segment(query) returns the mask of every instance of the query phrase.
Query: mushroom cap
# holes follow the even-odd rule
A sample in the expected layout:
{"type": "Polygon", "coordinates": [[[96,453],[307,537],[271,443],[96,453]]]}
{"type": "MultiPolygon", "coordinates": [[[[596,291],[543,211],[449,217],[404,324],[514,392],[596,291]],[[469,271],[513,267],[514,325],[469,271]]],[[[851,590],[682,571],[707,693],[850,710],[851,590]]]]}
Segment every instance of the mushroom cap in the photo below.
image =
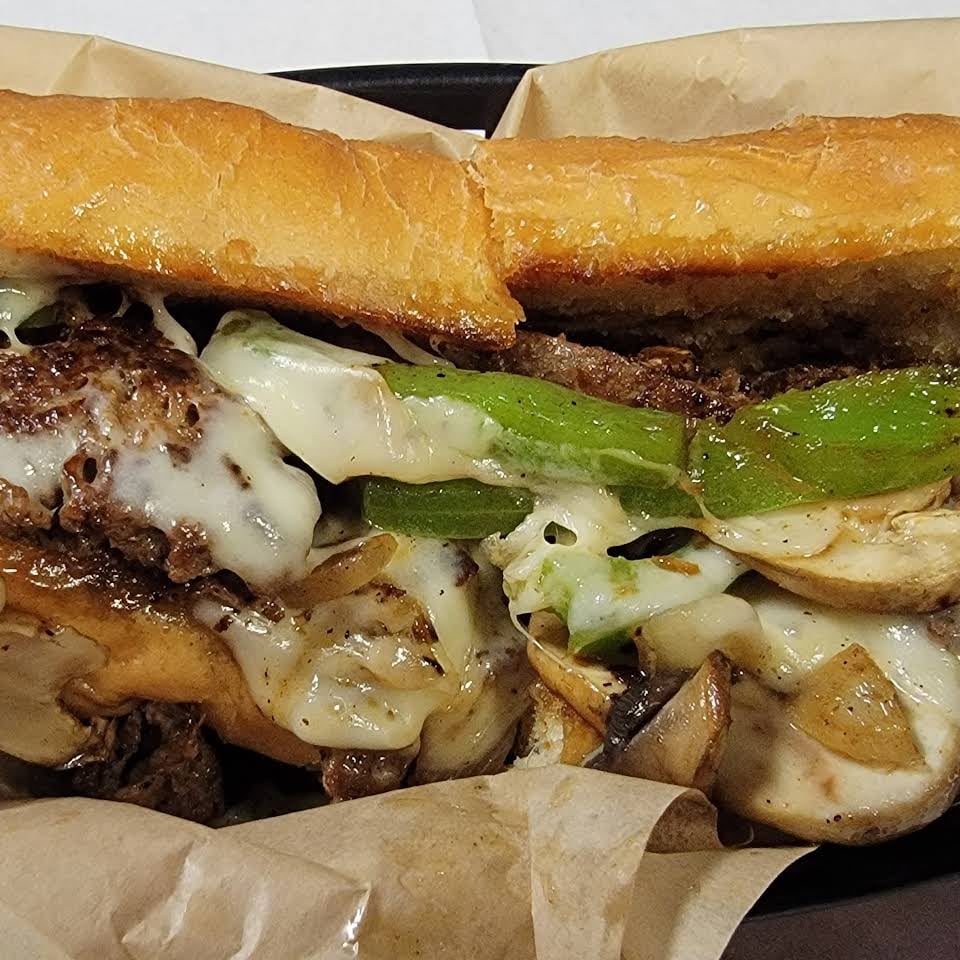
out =
{"type": "Polygon", "coordinates": [[[611,771],[651,780],[696,788],[707,794],[712,790],[723,753],[730,721],[731,667],[729,660],[718,651],[709,655],[695,675],[684,682],[678,691],[630,741],[611,767],[611,771]]]}
{"type": "Polygon", "coordinates": [[[0,751],[31,763],[53,766],[65,763],[82,753],[91,737],[91,729],[62,707],[59,700],[62,688],[67,681],[99,668],[105,661],[105,653],[94,641],[69,628],[54,629],[32,616],[6,611],[0,617],[0,751]]]}
{"type": "Polygon", "coordinates": [[[701,530],[714,541],[734,551],[761,574],[796,594],[838,607],[872,611],[933,611],[960,600],[960,510],[941,508],[950,492],[950,480],[918,487],[844,503],[834,502],[730,520],[705,519],[701,530]]]}
{"type": "Polygon", "coordinates": [[[717,778],[714,797],[720,805],[748,819],[771,825],[803,839],[853,845],[874,843],[918,829],[941,815],[952,803],[960,786],[960,728],[940,711],[928,706],[912,711],[912,729],[925,761],[922,766],[888,769],[858,763],[824,746],[794,725],[783,698],[748,676],[732,689],[732,722],[717,778]]]}

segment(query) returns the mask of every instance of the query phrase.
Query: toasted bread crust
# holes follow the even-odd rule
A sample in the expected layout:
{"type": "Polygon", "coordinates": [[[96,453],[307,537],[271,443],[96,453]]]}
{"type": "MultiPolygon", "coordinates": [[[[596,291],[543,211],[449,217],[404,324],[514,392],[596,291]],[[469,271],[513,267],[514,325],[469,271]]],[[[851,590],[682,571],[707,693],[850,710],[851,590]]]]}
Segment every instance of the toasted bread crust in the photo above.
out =
{"type": "Polygon", "coordinates": [[[492,216],[494,234],[505,250],[508,281],[519,289],[538,293],[547,284],[573,280],[597,288],[627,279],[666,281],[682,275],[707,276],[831,267],[841,263],[945,249],[960,240],[960,117],[903,116],[894,118],[806,118],[773,130],[679,143],[621,138],[493,141],[480,146],[474,160],[492,216]]]}
{"type": "Polygon", "coordinates": [[[927,288],[954,289],[960,224],[960,118],[934,116],[903,116],[890,118],[810,118],[773,130],[680,143],[622,139],[502,140],[481,144],[473,160],[491,214],[493,235],[503,249],[507,283],[524,306],[566,315],[632,313],[638,326],[651,317],[713,318],[718,326],[751,315],[788,319],[802,313],[821,323],[832,308],[860,301],[859,287],[883,288],[864,310],[883,302],[886,292],[908,289],[916,300],[927,288]]]}
{"type": "Polygon", "coordinates": [[[180,292],[222,296],[236,302],[314,311],[370,325],[496,346],[510,343],[521,312],[504,287],[479,192],[462,165],[452,160],[374,142],[352,141],[283,124],[254,109],[214,101],[113,100],[61,96],[35,97],[0,90],[0,263],[8,270],[21,268],[143,283],[180,292]]]}

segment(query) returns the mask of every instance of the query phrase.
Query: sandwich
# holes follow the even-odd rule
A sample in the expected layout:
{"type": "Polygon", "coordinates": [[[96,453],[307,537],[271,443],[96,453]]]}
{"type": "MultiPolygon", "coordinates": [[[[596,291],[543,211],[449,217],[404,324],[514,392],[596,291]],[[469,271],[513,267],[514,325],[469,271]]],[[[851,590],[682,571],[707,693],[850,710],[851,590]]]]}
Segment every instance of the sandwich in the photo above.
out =
{"type": "Polygon", "coordinates": [[[2,93],[0,116],[0,327],[0,578],[0,751],[42,791],[125,800],[210,823],[451,778],[559,762],[699,788],[730,813],[801,838],[865,844],[923,826],[950,806],[960,777],[960,661],[954,605],[960,598],[960,528],[952,478],[960,472],[957,265],[960,121],[944,117],[805,119],[780,129],[687,143],[593,139],[483,142],[466,162],[289,127],[254,110],[206,101],[104,100],[2,93]]]}

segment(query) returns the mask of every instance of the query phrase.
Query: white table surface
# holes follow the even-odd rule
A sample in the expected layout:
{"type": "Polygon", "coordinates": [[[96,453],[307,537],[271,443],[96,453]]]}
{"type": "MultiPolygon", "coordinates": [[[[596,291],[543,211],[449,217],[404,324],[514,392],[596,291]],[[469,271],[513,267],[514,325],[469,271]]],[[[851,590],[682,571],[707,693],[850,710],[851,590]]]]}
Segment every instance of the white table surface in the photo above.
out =
{"type": "Polygon", "coordinates": [[[547,0],[169,0],[147,3],[136,0],[0,0],[0,23],[99,35],[162,51],[258,71],[373,63],[468,61],[542,62],[567,59],[611,47],[730,28],[797,23],[958,15],[958,0],[775,0],[547,0]]]}

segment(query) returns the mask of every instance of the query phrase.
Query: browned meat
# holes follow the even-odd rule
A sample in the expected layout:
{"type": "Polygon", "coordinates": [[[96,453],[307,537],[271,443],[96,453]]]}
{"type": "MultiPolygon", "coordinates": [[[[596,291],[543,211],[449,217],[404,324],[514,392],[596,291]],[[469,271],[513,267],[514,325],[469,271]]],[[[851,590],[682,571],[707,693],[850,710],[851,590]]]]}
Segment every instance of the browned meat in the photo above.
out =
{"type": "Polygon", "coordinates": [[[0,351],[0,531],[11,537],[53,527],[106,542],[140,564],[162,568],[173,581],[182,582],[226,568],[267,582],[300,577],[314,519],[311,489],[292,475],[274,438],[241,401],[221,389],[192,356],[168,346],[148,318],[85,318],[68,325],[61,340],[39,344],[26,352],[0,351]],[[276,488],[294,491],[303,502],[303,530],[275,526],[280,516],[271,504],[276,488]],[[246,472],[266,460],[272,475],[261,473],[256,487],[246,472]],[[234,565],[241,552],[233,546],[245,537],[244,570],[234,565]],[[263,551],[252,557],[251,533],[263,551]]]}
{"type": "Polygon", "coordinates": [[[128,714],[105,721],[102,755],[71,771],[70,781],[73,791],[84,796],[132,803],[184,818],[206,823],[223,813],[224,805],[223,788],[220,766],[213,748],[202,732],[202,717],[195,706],[151,702],[138,707],[128,714]]]}
{"type": "Polygon", "coordinates": [[[0,534],[13,537],[22,532],[31,532],[49,529],[53,520],[53,511],[39,502],[34,502],[24,488],[0,479],[0,534]]]}
{"type": "Polygon", "coordinates": [[[457,365],[471,369],[508,372],[548,380],[583,393],[626,405],[651,407],[695,418],[713,417],[721,421],[727,420],[741,407],[793,388],[806,389],[860,372],[856,367],[843,365],[823,366],[802,365],[746,377],[732,368],[713,374],[704,373],[691,351],[679,347],[653,346],[627,357],[600,347],[583,345],[568,341],[564,335],[553,336],[541,333],[521,332],[513,348],[495,353],[446,348],[445,355],[457,365]]]}
{"type": "Polygon", "coordinates": [[[461,350],[449,351],[447,355],[459,366],[485,370],[496,370],[545,379],[590,395],[627,405],[651,407],[699,418],[706,417],[729,418],[736,409],[750,400],[741,389],[739,375],[730,370],[717,376],[702,376],[691,352],[678,348],[652,347],[628,358],[602,348],[572,343],[564,337],[535,333],[519,333],[515,347],[495,353],[484,353],[461,350]]]}
{"type": "Polygon", "coordinates": [[[338,750],[327,751],[321,764],[322,782],[325,792],[334,801],[353,799],[385,792],[402,786],[405,776],[419,749],[419,744],[405,749],[388,751],[338,750]]]}
{"type": "Polygon", "coordinates": [[[850,377],[862,372],[862,369],[848,365],[831,365],[825,366],[799,365],[752,376],[750,382],[750,390],[760,398],[768,397],[793,389],[805,390],[814,388],[830,381],[850,377]]]}
{"type": "Polygon", "coordinates": [[[0,433],[9,437],[28,436],[28,442],[42,443],[44,435],[57,435],[49,458],[44,457],[47,477],[33,472],[33,490],[5,480],[0,518],[8,532],[35,528],[45,512],[49,528],[59,499],[59,524],[64,530],[101,537],[140,563],[166,567],[172,579],[182,581],[211,571],[212,563],[202,532],[183,524],[165,533],[149,523],[139,510],[113,496],[113,466],[118,455],[117,440],[138,433],[152,433],[153,445],[164,445],[174,456],[187,461],[201,436],[198,422],[203,405],[220,393],[191,357],[165,346],[154,329],[88,320],[75,327],[67,340],[40,345],[25,354],[5,352],[0,356],[0,433]]]}

